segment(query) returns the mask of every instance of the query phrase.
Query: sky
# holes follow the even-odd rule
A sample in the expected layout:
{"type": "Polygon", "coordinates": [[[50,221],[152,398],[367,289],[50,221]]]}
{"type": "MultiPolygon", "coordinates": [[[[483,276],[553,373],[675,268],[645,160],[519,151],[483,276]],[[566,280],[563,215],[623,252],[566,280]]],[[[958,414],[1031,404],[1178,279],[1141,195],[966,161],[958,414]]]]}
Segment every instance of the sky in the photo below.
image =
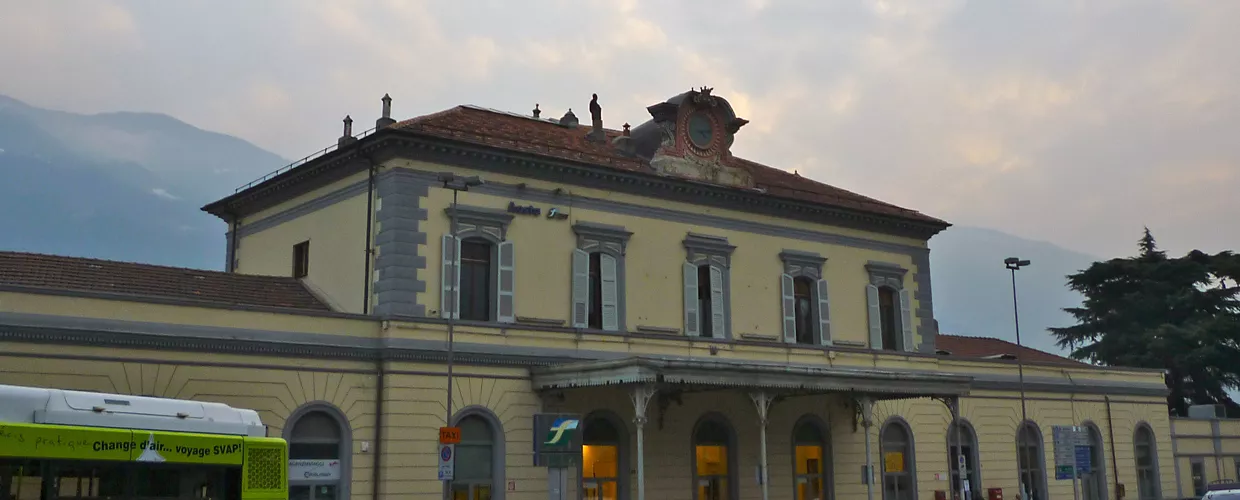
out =
{"type": "Polygon", "coordinates": [[[466,103],[525,114],[538,103],[545,116],[560,116],[568,107],[584,117],[591,94],[598,92],[606,127],[649,120],[646,107],[693,87],[710,86],[751,123],[737,134],[734,154],[962,224],[988,227],[1103,257],[1132,255],[1143,226],[1149,226],[1165,249],[1173,251],[1240,249],[1235,197],[1240,188],[1240,35],[1240,2],[1196,0],[803,0],[489,0],[471,1],[131,0],[4,0],[0,37],[0,92],[40,107],[88,113],[125,110],[166,113],[202,128],[240,137],[292,160],[335,143],[346,113],[355,119],[355,132],[372,127],[385,92],[391,95],[398,120],[466,103]]]}

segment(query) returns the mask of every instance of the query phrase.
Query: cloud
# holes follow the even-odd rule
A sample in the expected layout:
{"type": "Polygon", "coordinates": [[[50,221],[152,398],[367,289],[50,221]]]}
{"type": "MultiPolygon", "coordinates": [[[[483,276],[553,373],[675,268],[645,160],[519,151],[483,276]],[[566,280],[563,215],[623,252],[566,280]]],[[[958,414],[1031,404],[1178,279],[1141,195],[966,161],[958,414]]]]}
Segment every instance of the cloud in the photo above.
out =
{"type": "Polygon", "coordinates": [[[155,195],[161,198],[169,200],[179,200],[180,198],[169,193],[166,189],[162,188],[154,188],[151,192],[155,195]]]}
{"type": "Polygon", "coordinates": [[[333,143],[346,113],[365,131],[378,115],[381,95],[391,93],[398,119],[468,103],[525,113],[538,102],[546,117],[585,107],[591,93],[598,92],[608,126],[646,121],[646,106],[698,85],[714,86],[749,121],[733,147],[739,155],[957,222],[992,227],[1100,255],[1127,254],[1142,225],[1149,224],[1172,251],[1240,247],[1240,226],[1231,223],[1231,199],[1240,187],[1240,145],[1230,137],[1240,126],[1240,57],[1230,21],[1240,15],[1240,2],[1134,0],[973,2],[965,0],[858,0],[849,2],[738,0],[663,2],[648,0],[413,2],[382,0],[329,3],[271,0],[258,7],[246,2],[77,2],[50,0],[14,4],[0,21],[0,59],[7,75],[0,90],[36,104],[82,111],[118,109],[164,111],[203,127],[238,135],[293,159],[333,143]]]}

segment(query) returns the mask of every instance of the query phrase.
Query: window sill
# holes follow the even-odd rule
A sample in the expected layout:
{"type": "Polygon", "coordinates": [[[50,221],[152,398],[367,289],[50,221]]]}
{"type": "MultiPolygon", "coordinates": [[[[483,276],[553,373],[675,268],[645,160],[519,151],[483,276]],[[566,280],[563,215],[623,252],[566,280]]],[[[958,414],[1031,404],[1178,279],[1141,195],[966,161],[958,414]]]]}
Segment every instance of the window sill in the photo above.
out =
{"type": "Polygon", "coordinates": [[[681,330],[676,328],[657,327],[655,326],[638,325],[634,329],[640,333],[667,335],[681,335],[681,330]]]}
{"type": "Polygon", "coordinates": [[[546,318],[518,316],[516,318],[516,323],[521,324],[525,324],[545,326],[556,326],[561,327],[567,324],[565,320],[546,318]]]}

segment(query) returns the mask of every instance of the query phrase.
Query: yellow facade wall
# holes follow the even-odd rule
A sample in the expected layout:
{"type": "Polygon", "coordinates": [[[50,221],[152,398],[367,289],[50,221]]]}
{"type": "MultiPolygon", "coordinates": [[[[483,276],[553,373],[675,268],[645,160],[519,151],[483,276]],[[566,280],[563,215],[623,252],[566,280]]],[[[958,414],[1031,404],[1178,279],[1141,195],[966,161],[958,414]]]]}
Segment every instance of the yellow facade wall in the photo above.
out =
{"type": "MultiPolygon", "coordinates": [[[[251,234],[246,234],[238,239],[236,253],[237,273],[277,276],[292,276],[293,245],[309,240],[309,268],[305,282],[334,309],[342,312],[361,313],[367,272],[366,235],[367,196],[364,192],[251,234]]],[[[242,232],[249,226],[335,192],[340,189],[367,180],[364,174],[349,177],[242,219],[242,232]]]]}

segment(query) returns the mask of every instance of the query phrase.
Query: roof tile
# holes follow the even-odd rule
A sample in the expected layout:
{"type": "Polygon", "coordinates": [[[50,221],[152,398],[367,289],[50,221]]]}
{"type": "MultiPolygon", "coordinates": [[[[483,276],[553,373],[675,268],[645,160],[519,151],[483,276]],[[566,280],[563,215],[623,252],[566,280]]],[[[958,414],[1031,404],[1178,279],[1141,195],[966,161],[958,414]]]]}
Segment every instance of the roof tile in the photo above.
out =
{"type": "Polygon", "coordinates": [[[1079,361],[1027,347],[1017,345],[1001,339],[940,334],[936,338],[936,348],[941,351],[948,351],[950,357],[969,358],[981,358],[1002,355],[1023,356],[1023,361],[1030,362],[1056,364],[1080,367],[1085,364],[1079,361]]]}
{"type": "Polygon", "coordinates": [[[99,292],[193,300],[222,304],[287,308],[323,311],[331,311],[329,307],[312,294],[299,280],[289,277],[262,276],[124,262],[17,252],[0,252],[0,286],[16,286],[41,289],[69,291],[99,292]]]}
{"type": "MultiPolygon", "coordinates": [[[[561,126],[554,119],[536,118],[471,106],[458,106],[450,109],[399,122],[392,128],[513,151],[584,162],[625,171],[652,174],[656,173],[647,160],[623,155],[611,142],[621,131],[605,129],[606,141],[596,142],[585,138],[592,128],[585,124],[572,128],[561,126]]],[[[819,182],[776,168],[729,155],[725,160],[729,165],[747,170],[760,188],[773,196],[855,210],[875,214],[899,217],[930,224],[947,225],[945,221],[927,215],[819,182]]]]}

